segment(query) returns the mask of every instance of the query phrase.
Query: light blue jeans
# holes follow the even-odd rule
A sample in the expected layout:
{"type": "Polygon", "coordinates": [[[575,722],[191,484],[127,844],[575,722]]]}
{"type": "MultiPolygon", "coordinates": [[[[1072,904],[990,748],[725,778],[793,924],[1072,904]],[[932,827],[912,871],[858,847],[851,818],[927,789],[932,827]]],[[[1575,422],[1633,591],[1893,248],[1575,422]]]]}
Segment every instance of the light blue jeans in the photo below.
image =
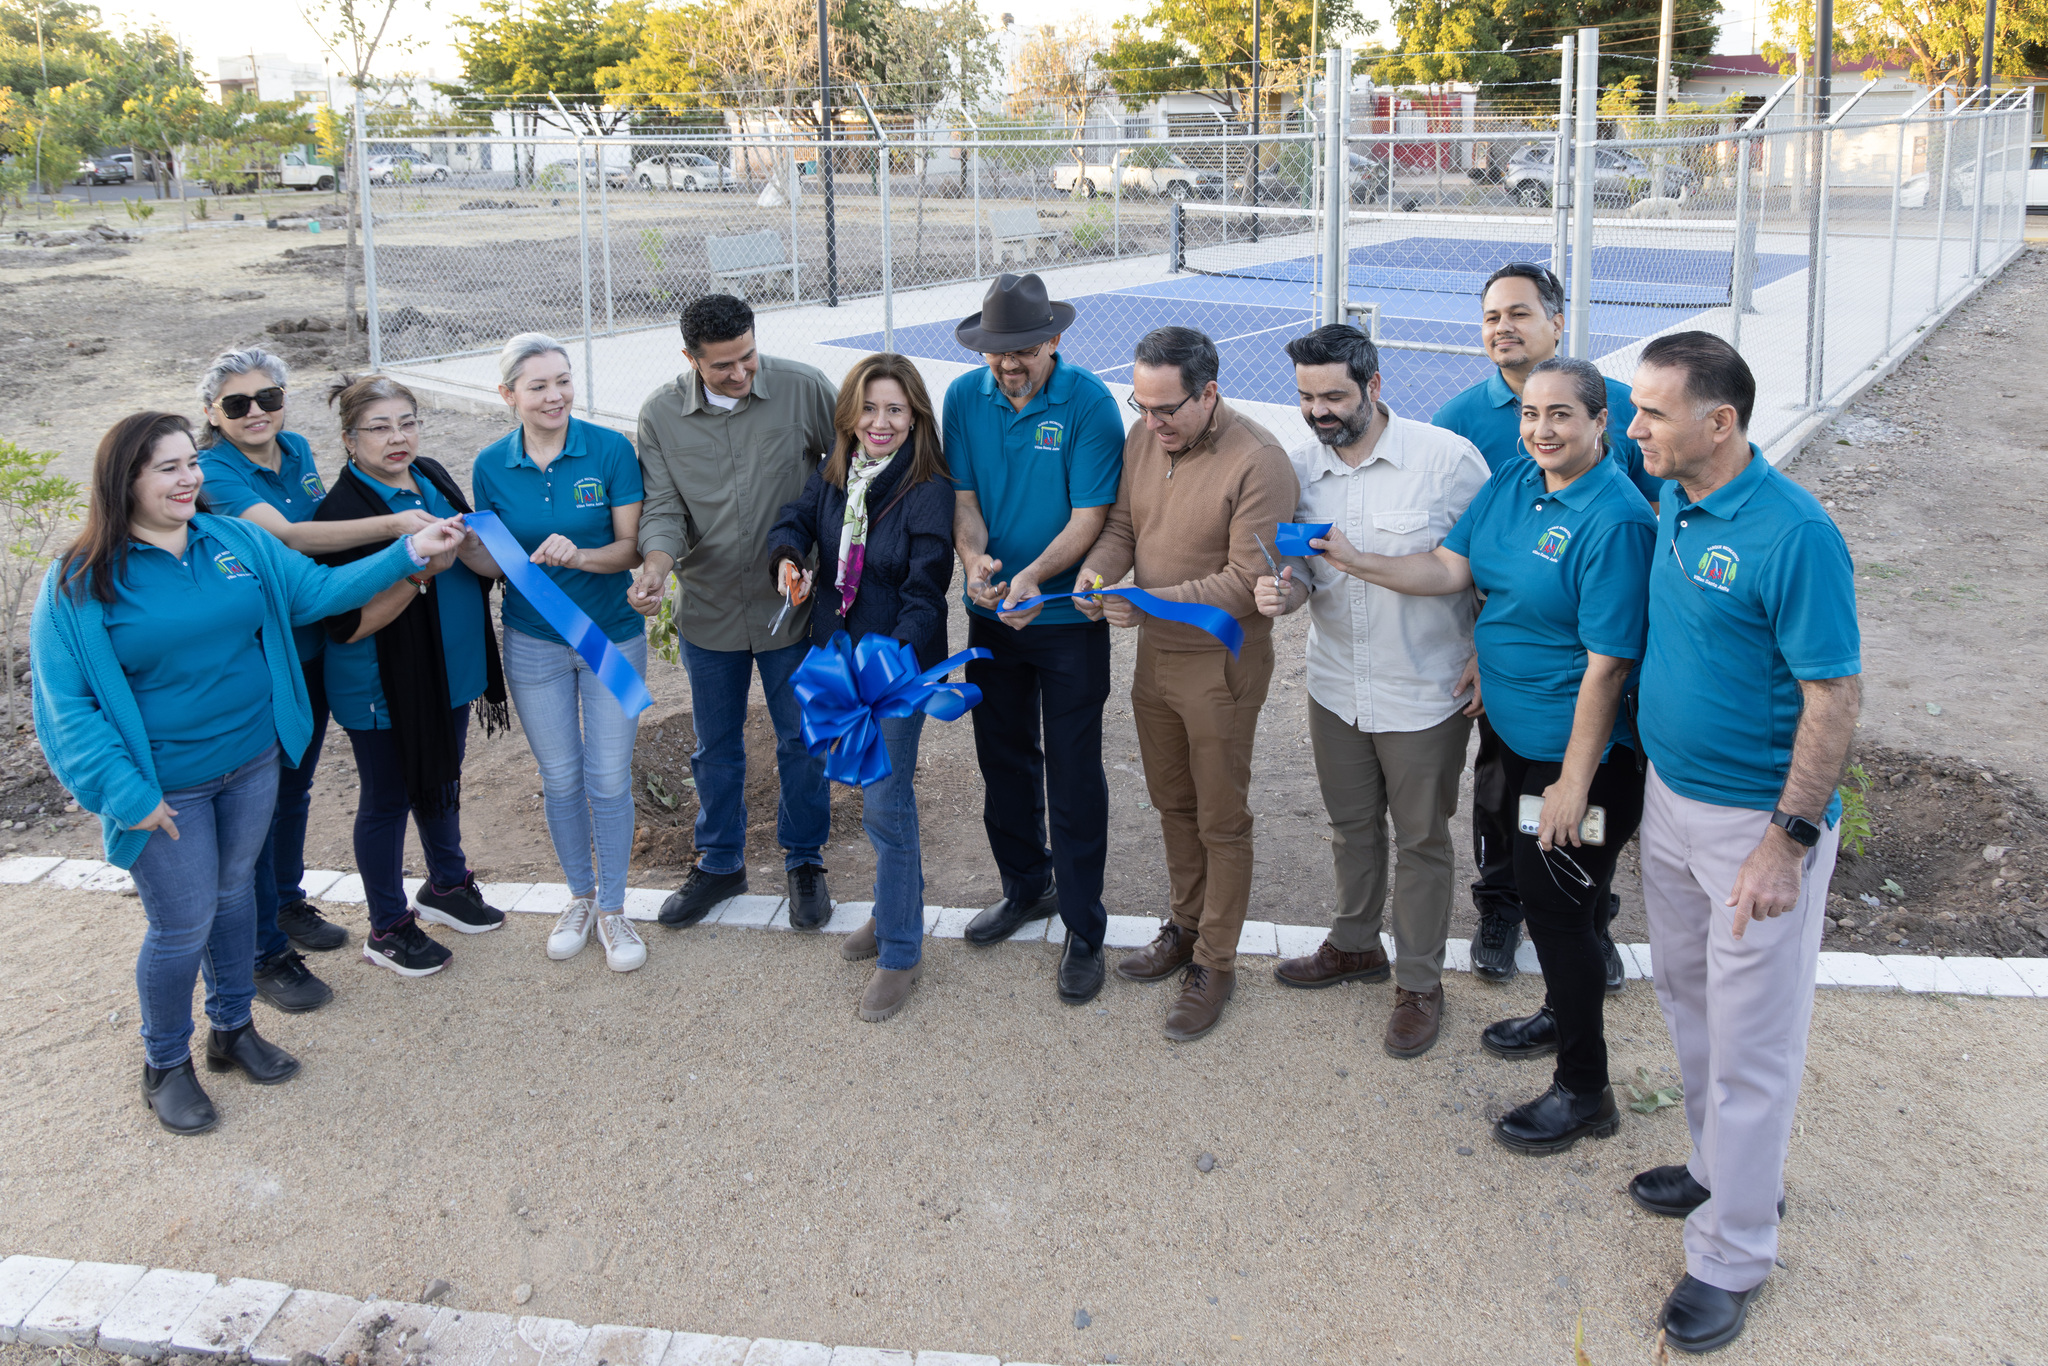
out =
{"type": "Polygon", "coordinates": [[[923,713],[880,720],[879,724],[891,767],[890,776],[863,790],[863,826],[876,855],[874,906],[879,968],[908,969],[920,962],[924,932],[923,893],[919,823],[914,784],[923,713]]]}
{"type": "MultiPolygon", "coordinates": [[[[504,633],[503,665],[507,688],[539,768],[549,835],[573,897],[595,897],[600,911],[615,912],[623,909],[635,822],[632,765],[638,718],[629,718],[576,650],[508,628],[504,633]]],[[[647,644],[643,635],[614,645],[644,678],[647,668],[647,644]]]]}

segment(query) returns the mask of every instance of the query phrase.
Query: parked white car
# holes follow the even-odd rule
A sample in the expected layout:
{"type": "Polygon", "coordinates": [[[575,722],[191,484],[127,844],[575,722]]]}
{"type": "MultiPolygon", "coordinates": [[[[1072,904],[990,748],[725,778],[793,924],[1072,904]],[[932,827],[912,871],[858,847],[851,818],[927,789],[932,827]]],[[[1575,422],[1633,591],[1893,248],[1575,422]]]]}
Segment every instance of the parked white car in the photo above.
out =
{"type": "Polygon", "coordinates": [[[447,181],[450,174],[448,166],[422,157],[397,156],[387,155],[370,158],[367,167],[370,181],[374,184],[391,184],[403,181],[414,183],[447,181]]]}
{"type": "Polygon", "coordinates": [[[1053,166],[1054,189],[1091,198],[1098,194],[1112,194],[1120,180],[1125,191],[1180,199],[1221,197],[1226,182],[1223,172],[1197,169],[1167,147],[1152,146],[1121,149],[1108,163],[1067,160],[1053,166]]]}
{"type": "Polygon", "coordinates": [[[736,181],[732,169],[703,154],[671,152],[657,155],[641,161],[634,168],[634,181],[642,190],[669,189],[691,192],[735,189],[736,181]]]}
{"type": "Polygon", "coordinates": [[[328,191],[335,189],[336,177],[333,167],[309,161],[300,153],[287,153],[280,160],[280,183],[285,187],[301,191],[311,190],[328,191]]]}

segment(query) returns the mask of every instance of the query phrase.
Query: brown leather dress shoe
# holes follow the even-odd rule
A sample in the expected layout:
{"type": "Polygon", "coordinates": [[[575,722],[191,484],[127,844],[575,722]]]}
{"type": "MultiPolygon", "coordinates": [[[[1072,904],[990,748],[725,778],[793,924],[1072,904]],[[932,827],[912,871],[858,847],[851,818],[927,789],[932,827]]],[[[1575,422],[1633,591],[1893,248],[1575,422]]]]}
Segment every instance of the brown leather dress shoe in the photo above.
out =
{"type": "Polygon", "coordinates": [[[1122,958],[1116,968],[1118,975],[1128,980],[1143,982],[1154,982],[1163,980],[1192,961],[1197,935],[1169,920],[1163,923],[1155,940],[1144,948],[1122,958]]]}
{"type": "Polygon", "coordinates": [[[1391,966],[1383,948],[1377,947],[1357,953],[1339,950],[1326,940],[1310,955],[1282,960],[1275,969],[1275,977],[1282,985],[1307,989],[1325,988],[1349,981],[1376,981],[1386,979],[1391,974],[1391,966]]]}
{"type": "Polygon", "coordinates": [[[1181,992],[1166,1018],[1163,1031],[1168,1040],[1187,1041],[1203,1036],[1219,1022],[1224,1005],[1234,993],[1235,972],[1214,970],[1197,963],[1189,963],[1181,992]]]}
{"type": "Polygon", "coordinates": [[[1443,1001],[1443,989],[1440,983],[1432,992],[1423,995],[1396,986],[1396,1003],[1386,1028],[1384,1048],[1392,1056],[1404,1058],[1417,1056],[1429,1050],[1438,1039],[1443,1001]]]}

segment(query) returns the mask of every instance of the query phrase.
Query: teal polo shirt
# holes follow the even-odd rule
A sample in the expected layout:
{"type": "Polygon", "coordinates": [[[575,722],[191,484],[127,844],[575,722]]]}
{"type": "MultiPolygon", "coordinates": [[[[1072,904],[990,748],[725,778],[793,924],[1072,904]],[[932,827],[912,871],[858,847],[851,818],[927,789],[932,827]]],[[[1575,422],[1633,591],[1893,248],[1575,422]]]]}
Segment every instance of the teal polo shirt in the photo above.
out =
{"type": "MultiPolygon", "coordinates": [[[[327,491],[308,441],[296,432],[280,431],[276,437],[280,452],[280,468],[273,472],[252,461],[230,441],[222,440],[200,452],[200,463],[205,476],[204,493],[213,512],[237,517],[258,504],[270,505],[290,524],[310,520],[327,491]]],[[[301,662],[317,658],[325,644],[325,634],[317,625],[294,627],[294,639],[301,662]]]]}
{"type": "Polygon", "coordinates": [[[262,754],[277,741],[271,678],[260,637],[266,614],[263,588],[252,570],[216,538],[193,529],[182,557],[143,542],[130,543],[123,571],[114,578],[114,601],[104,610],[108,637],[139,708],[160,790],[170,792],[217,780],[262,754]]]}
{"type": "MultiPolygon", "coordinates": [[[[632,442],[614,430],[571,417],[563,450],[543,472],[525,452],[522,429],[516,429],[479,453],[471,472],[475,507],[497,513],[516,540],[529,554],[552,534],[562,534],[581,549],[599,549],[615,542],[611,509],[644,502],[640,469],[632,442]]],[[[644,620],[628,603],[626,593],[633,576],[630,571],[598,574],[552,565],[543,571],[615,643],[629,640],[643,633],[644,620]]],[[[567,643],[508,579],[503,604],[504,625],[527,635],[559,644],[567,643]]]]}
{"type": "MultiPolygon", "coordinates": [[[[1498,470],[1505,463],[1527,458],[1520,434],[1520,399],[1496,369],[1487,379],[1459,393],[1441,407],[1431,420],[1434,425],[1463,435],[1479,449],[1490,470],[1498,470]]],[[[1646,474],[1639,445],[1626,434],[1635,414],[1630,385],[1607,377],[1608,409],[1607,435],[1609,455],[1619,461],[1631,482],[1652,505],[1660,502],[1664,481],[1646,474]]]]}
{"type": "MultiPolygon", "coordinates": [[[[451,709],[475,700],[487,686],[483,638],[488,626],[480,579],[459,559],[434,580],[451,709]]],[[[325,678],[330,712],[346,730],[377,730],[391,728],[390,712],[380,678],[373,635],[351,643],[330,643],[325,654],[325,678]]],[[[366,476],[364,481],[379,492],[394,512],[418,508],[439,519],[454,515],[455,510],[424,476],[414,475],[419,493],[389,486],[366,476]]]]}
{"type": "MultiPolygon", "coordinates": [[[[1578,694],[1590,653],[1639,661],[1644,654],[1648,571],[1657,525],[1647,502],[1613,461],[1603,459],[1566,487],[1547,491],[1543,471],[1532,458],[1501,465],[1445,539],[1443,547],[1469,560],[1475,585],[1487,595],[1473,632],[1486,712],[1493,729],[1516,754],[1531,760],[1562,762],[1571,737],[1578,694]]],[[[1613,744],[1636,745],[1626,716],[1619,712],[1601,758],[1613,744]]]]}
{"type": "MultiPolygon", "coordinates": [[[[1802,704],[1799,682],[1860,674],[1860,643],[1851,558],[1841,533],[1813,496],[1775,468],[1751,445],[1751,461],[1741,474],[1697,503],[1688,503],[1681,485],[1673,482],[1662,508],[1650,579],[1649,631],[1642,677],[1640,717],[1643,741],[1662,781],[1681,796],[1715,805],[1765,811],[1774,810],[1786,778],[1802,704]]],[[[1839,798],[1828,807],[1831,822],[1839,813],[1839,798]]]]}
{"type": "MultiPolygon", "coordinates": [[[[956,488],[976,495],[988,532],[988,553],[1002,562],[1001,579],[1030,565],[1066,527],[1075,509],[1113,505],[1120,483],[1125,432],[1120,412],[1106,385],[1096,375],[1057,356],[1047,382],[1020,413],[1003,394],[987,366],[956,377],[946,392],[942,424],[945,451],[956,488]]],[[[1032,624],[1084,624],[1088,620],[1069,602],[1048,603],[1032,624]]],[[[1071,593],[1078,562],[1040,582],[1044,593],[1071,593]]],[[[969,611],[992,620],[999,615],[964,598],[969,611]]]]}

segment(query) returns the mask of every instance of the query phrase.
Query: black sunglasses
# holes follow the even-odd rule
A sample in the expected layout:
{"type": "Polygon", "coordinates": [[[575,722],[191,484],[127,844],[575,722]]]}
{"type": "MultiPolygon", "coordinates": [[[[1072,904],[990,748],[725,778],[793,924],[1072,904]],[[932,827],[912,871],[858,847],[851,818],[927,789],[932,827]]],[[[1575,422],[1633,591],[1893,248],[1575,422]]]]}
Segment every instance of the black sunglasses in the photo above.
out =
{"type": "Polygon", "coordinates": [[[237,394],[220,396],[217,400],[217,405],[224,416],[232,420],[240,420],[247,416],[252,403],[265,412],[277,412],[284,406],[285,398],[283,388],[274,386],[260,390],[253,394],[237,394]]]}

